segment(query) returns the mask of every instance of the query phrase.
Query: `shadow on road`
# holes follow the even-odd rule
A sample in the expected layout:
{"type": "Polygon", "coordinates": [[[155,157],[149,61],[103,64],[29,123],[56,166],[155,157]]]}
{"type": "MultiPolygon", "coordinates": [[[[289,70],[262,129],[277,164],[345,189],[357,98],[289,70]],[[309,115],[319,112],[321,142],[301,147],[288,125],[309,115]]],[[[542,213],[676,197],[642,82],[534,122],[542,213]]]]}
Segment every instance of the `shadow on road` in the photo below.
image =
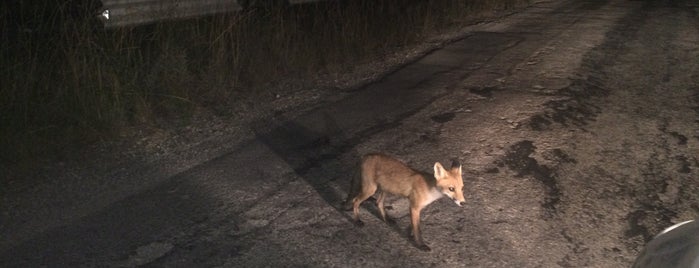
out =
{"type": "Polygon", "coordinates": [[[327,112],[320,115],[310,120],[291,120],[280,116],[273,121],[282,122],[270,130],[267,129],[269,121],[259,122],[252,127],[256,132],[257,139],[262,142],[270,148],[293,169],[295,173],[305,180],[320,196],[324,201],[343,214],[347,215],[342,208],[352,179],[356,174],[355,170],[360,156],[354,150],[355,143],[348,139],[332,117],[327,112]]]}
{"type": "MultiPolygon", "coordinates": [[[[49,230],[12,248],[0,253],[0,267],[73,267],[96,266],[134,267],[144,265],[168,255],[184,256],[180,262],[214,265],[217,258],[206,258],[217,252],[226,252],[233,255],[239,251],[236,243],[211,242],[195,239],[197,234],[209,232],[205,223],[211,221],[219,202],[210,196],[209,190],[196,183],[197,174],[190,171],[179,175],[168,181],[155,187],[113,204],[106,208],[70,224],[49,230]],[[185,245],[178,244],[182,241],[190,241],[185,245]],[[178,230],[187,231],[174,233],[178,230]]],[[[227,222],[236,222],[235,216],[228,216],[227,222]]]]}

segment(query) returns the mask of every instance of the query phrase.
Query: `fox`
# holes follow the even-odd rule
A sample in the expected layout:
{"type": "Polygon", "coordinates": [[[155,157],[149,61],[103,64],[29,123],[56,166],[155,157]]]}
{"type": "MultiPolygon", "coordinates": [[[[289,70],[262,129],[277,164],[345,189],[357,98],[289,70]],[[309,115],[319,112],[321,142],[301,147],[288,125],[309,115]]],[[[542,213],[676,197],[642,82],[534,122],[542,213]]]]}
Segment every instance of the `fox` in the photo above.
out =
{"type": "Polygon", "coordinates": [[[462,168],[458,161],[454,160],[450,169],[446,169],[437,161],[433,166],[434,174],[425,173],[412,168],[398,159],[382,153],[371,153],[363,156],[361,160],[359,181],[350,190],[346,203],[346,209],[351,204],[354,222],[360,227],[365,226],[359,217],[359,205],[380,190],[376,203],[382,220],[389,224],[393,224],[394,220],[387,217],[384,208],[384,199],[386,193],[407,197],[410,205],[411,227],[412,237],[418,248],[425,251],[432,250],[423,240],[420,230],[420,214],[423,208],[435,201],[445,196],[450,198],[454,203],[460,207],[466,204],[463,192],[462,168]]]}

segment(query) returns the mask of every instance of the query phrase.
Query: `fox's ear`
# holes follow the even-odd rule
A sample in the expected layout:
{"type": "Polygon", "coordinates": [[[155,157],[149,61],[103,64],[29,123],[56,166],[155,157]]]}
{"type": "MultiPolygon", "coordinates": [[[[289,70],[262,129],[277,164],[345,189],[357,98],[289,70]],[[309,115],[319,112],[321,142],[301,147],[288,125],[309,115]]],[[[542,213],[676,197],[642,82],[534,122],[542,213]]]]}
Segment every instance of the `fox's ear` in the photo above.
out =
{"type": "Polygon", "coordinates": [[[461,165],[458,160],[459,159],[453,159],[452,162],[451,168],[452,172],[455,171],[459,171],[457,172],[461,173],[461,165]]]}
{"type": "Polygon", "coordinates": [[[436,179],[440,179],[446,176],[446,171],[442,165],[438,162],[437,161],[434,165],[434,175],[436,179]]]}

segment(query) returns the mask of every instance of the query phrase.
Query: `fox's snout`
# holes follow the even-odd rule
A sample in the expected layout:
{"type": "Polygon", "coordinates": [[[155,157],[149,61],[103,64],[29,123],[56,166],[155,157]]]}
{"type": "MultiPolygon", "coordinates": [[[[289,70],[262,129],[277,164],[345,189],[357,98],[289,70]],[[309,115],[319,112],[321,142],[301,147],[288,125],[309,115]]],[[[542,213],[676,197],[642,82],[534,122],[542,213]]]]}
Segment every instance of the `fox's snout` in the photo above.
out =
{"type": "Polygon", "coordinates": [[[461,207],[463,206],[467,204],[466,203],[465,201],[461,201],[455,198],[452,198],[452,199],[456,205],[459,205],[457,206],[461,207]]]}

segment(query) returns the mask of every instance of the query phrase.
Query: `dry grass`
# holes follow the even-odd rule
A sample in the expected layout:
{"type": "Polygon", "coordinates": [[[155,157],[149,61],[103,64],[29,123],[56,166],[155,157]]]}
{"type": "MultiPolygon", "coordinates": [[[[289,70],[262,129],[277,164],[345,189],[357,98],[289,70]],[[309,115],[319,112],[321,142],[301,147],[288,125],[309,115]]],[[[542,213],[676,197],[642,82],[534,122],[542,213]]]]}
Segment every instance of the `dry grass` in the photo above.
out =
{"type": "Polygon", "coordinates": [[[65,1],[51,0],[32,5],[27,1],[3,1],[0,5],[2,40],[0,99],[0,162],[19,163],[36,157],[59,156],[67,150],[102,139],[107,139],[119,127],[162,120],[181,120],[192,113],[193,108],[223,107],[232,100],[266,94],[264,85],[286,79],[308,77],[320,72],[341,72],[351,65],[419,41],[443,28],[464,23],[469,16],[482,11],[506,9],[522,4],[528,0],[411,0],[351,0],[287,7],[260,7],[233,14],[114,30],[101,29],[98,22],[78,14],[89,14],[90,7],[64,5],[65,1]]]}

